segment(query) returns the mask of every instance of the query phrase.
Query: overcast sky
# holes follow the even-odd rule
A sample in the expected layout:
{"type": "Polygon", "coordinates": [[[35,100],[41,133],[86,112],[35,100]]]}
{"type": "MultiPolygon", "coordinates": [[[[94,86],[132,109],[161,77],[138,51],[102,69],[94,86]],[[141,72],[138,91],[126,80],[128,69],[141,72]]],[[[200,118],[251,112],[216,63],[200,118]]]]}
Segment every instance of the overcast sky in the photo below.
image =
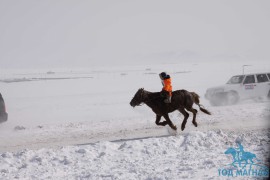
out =
{"type": "Polygon", "coordinates": [[[255,60],[270,60],[270,0],[161,0],[58,0],[0,0],[0,68],[25,67],[46,67],[91,66],[95,64],[105,64],[120,63],[127,64],[134,61],[157,62],[178,62],[196,59],[202,60],[211,59],[224,60],[228,58],[255,60]]]}

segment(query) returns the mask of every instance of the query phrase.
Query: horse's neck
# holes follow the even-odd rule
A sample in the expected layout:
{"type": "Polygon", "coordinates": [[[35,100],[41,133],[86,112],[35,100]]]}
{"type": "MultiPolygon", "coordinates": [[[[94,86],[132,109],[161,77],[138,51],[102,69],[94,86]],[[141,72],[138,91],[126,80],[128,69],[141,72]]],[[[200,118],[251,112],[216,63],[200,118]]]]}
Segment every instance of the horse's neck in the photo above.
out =
{"type": "Polygon", "coordinates": [[[150,100],[152,92],[151,92],[144,90],[143,96],[144,96],[143,100],[144,98],[143,102],[146,103],[150,100]]]}
{"type": "Polygon", "coordinates": [[[144,99],[145,101],[149,101],[155,99],[157,97],[158,93],[156,92],[151,92],[144,90],[144,99]]]}
{"type": "Polygon", "coordinates": [[[234,159],[237,159],[236,155],[237,157],[237,151],[234,149],[236,151],[234,151],[231,153],[234,159]]]}
{"type": "Polygon", "coordinates": [[[155,104],[151,101],[145,101],[144,103],[148,106],[153,109],[155,106],[155,104]]]}
{"type": "Polygon", "coordinates": [[[157,105],[156,104],[155,102],[154,104],[154,100],[158,98],[159,95],[160,97],[159,92],[151,92],[145,91],[145,94],[144,103],[151,108],[152,108],[157,105]]]}
{"type": "Polygon", "coordinates": [[[147,95],[148,96],[151,98],[153,98],[160,94],[160,92],[150,92],[145,90],[145,92],[147,95]]]}

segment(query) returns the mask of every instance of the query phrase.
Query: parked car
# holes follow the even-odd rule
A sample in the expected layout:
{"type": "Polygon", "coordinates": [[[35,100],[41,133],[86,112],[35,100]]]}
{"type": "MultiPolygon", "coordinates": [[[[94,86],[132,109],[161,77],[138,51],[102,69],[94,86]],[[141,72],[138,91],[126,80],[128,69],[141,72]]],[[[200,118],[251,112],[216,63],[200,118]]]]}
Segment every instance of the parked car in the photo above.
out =
{"type": "Polygon", "coordinates": [[[6,108],[4,100],[0,92],[0,123],[3,122],[7,121],[8,117],[8,113],[6,112],[6,108]]]}
{"type": "Polygon", "coordinates": [[[266,97],[270,100],[270,73],[256,73],[258,74],[253,74],[237,75],[230,78],[228,82],[224,85],[207,89],[205,96],[205,98],[209,100],[212,105],[227,105],[236,104],[239,100],[250,99],[261,99],[266,97]]]}

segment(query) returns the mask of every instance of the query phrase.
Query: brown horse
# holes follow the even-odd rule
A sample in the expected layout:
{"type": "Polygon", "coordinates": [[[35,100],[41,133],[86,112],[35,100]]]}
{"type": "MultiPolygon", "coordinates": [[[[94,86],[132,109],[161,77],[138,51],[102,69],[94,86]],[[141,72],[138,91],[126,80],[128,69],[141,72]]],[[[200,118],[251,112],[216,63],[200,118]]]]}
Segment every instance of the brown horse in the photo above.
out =
{"type": "Polygon", "coordinates": [[[160,92],[149,92],[141,88],[136,93],[132,100],[131,99],[130,105],[133,107],[140,105],[144,103],[151,108],[156,115],[156,124],[162,126],[164,126],[168,124],[172,129],[177,130],[177,128],[172,122],[169,117],[169,113],[170,113],[176,110],[180,111],[184,116],[184,119],[181,126],[181,130],[183,131],[187,122],[189,115],[186,110],[187,110],[193,113],[193,120],[192,122],[196,128],[197,126],[196,118],[197,110],[192,107],[194,103],[198,105],[201,111],[209,115],[211,115],[211,113],[207,110],[202,107],[199,103],[199,95],[194,92],[189,92],[185,90],[178,90],[173,92],[172,95],[171,103],[164,103],[164,98],[161,94],[160,92]],[[162,116],[166,119],[164,120],[166,121],[160,122],[162,116]]]}

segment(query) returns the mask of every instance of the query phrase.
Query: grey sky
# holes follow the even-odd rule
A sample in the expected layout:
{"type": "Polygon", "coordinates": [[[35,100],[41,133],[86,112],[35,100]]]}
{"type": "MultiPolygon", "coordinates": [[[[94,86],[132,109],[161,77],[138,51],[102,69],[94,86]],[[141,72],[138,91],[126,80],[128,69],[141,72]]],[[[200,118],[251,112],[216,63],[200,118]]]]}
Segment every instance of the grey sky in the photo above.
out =
{"type": "Polygon", "coordinates": [[[183,61],[187,59],[212,59],[223,60],[227,58],[234,58],[254,60],[270,60],[270,0],[156,0],[81,0],[28,0],[20,1],[0,0],[0,68],[19,67],[41,67],[90,66],[94,64],[121,63],[126,64],[133,61],[160,62],[183,61]]]}

